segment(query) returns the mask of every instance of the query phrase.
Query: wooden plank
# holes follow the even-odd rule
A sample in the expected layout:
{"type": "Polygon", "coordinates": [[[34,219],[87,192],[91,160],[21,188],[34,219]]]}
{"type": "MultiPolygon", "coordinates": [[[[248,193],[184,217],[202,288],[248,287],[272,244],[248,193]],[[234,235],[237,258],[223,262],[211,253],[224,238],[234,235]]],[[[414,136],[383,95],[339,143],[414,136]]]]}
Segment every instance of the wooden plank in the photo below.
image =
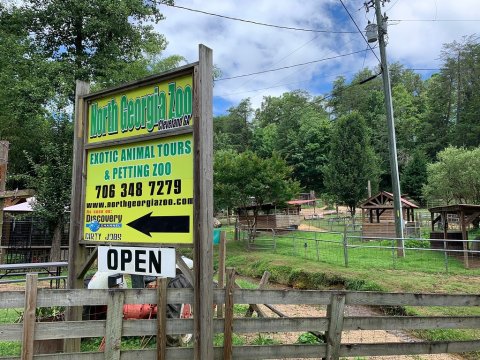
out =
{"type": "Polygon", "coordinates": [[[480,316],[446,317],[394,317],[386,316],[379,317],[346,317],[344,320],[343,330],[390,330],[431,329],[476,329],[480,328],[480,316]]]}
{"type": "Polygon", "coordinates": [[[36,318],[37,294],[37,274],[27,274],[27,280],[25,290],[25,302],[23,318],[22,344],[21,355],[22,360],[32,360],[34,353],[35,325],[36,318]]]}
{"type": "MultiPolygon", "coordinates": [[[[328,305],[332,293],[346,293],[346,304],[351,305],[430,306],[459,306],[463,307],[474,306],[480,306],[480,296],[467,294],[456,295],[436,294],[406,293],[351,292],[305,290],[260,290],[240,289],[234,293],[235,304],[251,304],[256,302],[260,299],[270,304],[309,304],[328,305]]],[[[80,289],[70,290],[60,289],[56,290],[44,289],[38,289],[37,307],[62,306],[102,305],[107,304],[108,290],[96,290],[80,289]]],[[[125,303],[156,303],[156,293],[154,289],[125,289],[125,303]]],[[[24,306],[24,291],[0,291],[0,303],[3,308],[18,308],[24,306]]],[[[193,289],[169,289],[167,299],[168,303],[193,303],[193,289]]],[[[225,292],[220,289],[213,289],[212,293],[216,303],[225,302],[225,292]]]]}
{"type": "Polygon", "coordinates": [[[167,291],[168,279],[164,277],[157,280],[157,331],[156,335],[157,347],[157,360],[166,360],[166,336],[167,338],[166,328],[167,296],[167,291]]]}
{"type": "MultiPolygon", "coordinates": [[[[218,288],[223,289],[224,285],[225,269],[226,245],[226,232],[221,230],[220,235],[220,240],[218,250],[219,257],[218,268],[218,288]]],[[[223,303],[217,303],[217,318],[223,318],[223,303]]]]}
{"type": "MultiPolygon", "coordinates": [[[[326,344],[316,345],[298,345],[284,345],[258,346],[235,346],[233,350],[233,355],[234,359],[248,360],[269,359],[301,358],[323,358],[326,354],[326,344]]],[[[216,356],[215,359],[219,359],[216,356]]]]}
{"type": "MultiPolygon", "coordinates": [[[[436,329],[480,329],[480,318],[476,316],[466,317],[345,317],[343,331],[358,330],[387,330],[436,329]]],[[[233,333],[269,332],[272,328],[279,332],[302,332],[314,330],[321,331],[328,331],[328,318],[294,317],[296,318],[236,318],[233,324],[233,333]]],[[[105,334],[105,320],[97,321],[37,323],[35,330],[35,340],[41,340],[65,338],[77,338],[100,337],[105,334]]],[[[155,335],[157,327],[155,319],[150,320],[123,321],[123,336],[146,336],[155,335]]],[[[193,319],[166,319],[166,334],[170,335],[192,333],[193,329],[193,319]]],[[[17,341],[22,335],[22,324],[6,324],[0,326],[0,341],[17,341]]],[[[223,333],[225,329],[225,321],[216,318],[213,329],[214,333],[223,333]]]]}
{"type": "Polygon", "coordinates": [[[81,267],[78,274],[76,276],[77,279],[83,279],[87,272],[93,264],[96,259],[97,259],[98,251],[98,246],[95,246],[94,250],[92,251],[88,257],[85,262],[81,267]]]}
{"type": "Polygon", "coordinates": [[[194,278],[192,270],[190,269],[183,259],[180,253],[176,251],[176,264],[185,277],[188,281],[193,287],[194,282],[194,278]]]}
{"type": "Polygon", "coordinates": [[[344,318],[345,298],[345,294],[333,294],[332,297],[331,304],[328,305],[327,310],[327,316],[329,319],[329,323],[328,330],[326,334],[327,349],[326,356],[326,360],[338,360],[340,351],[341,340],[344,318]]]}
{"type": "Polygon", "coordinates": [[[446,341],[436,342],[414,343],[392,343],[370,344],[354,344],[342,345],[340,351],[340,355],[344,357],[365,356],[380,356],[403,355],[439,354],[450,353],[460,353],[480,350],[480,340],[474,340],[472,341],[454,341],[450,342],[446,341]]]}
{"type": "MultiPolygon", "coordinates": [[[[318,318],[296,317],[294,318],[235,318],[233,329],[233,333],[247,333],[270,332],[275,328],[275,332],[306,332],[315,330],[316,331],[327,331],[329,322],[327,318],[318,318]]],[[[214,330],[217,334],[221,328],[215,322],[214,330]]]]}
{"type": "Polygon", "coordinates": [[[223,359],[228,360],[232,360],[233,330],[233,315],[234,317],[233,309],[234,305],[233,298],[235,286],[235,270],[232,268],[227,268],[226,271],[227,278],[225,290],[225,309],[224,332],[223,359]]]}
{"type": "Polygon", "coordinates": [[[114,360],[120,360],[120,354],[122,330],[123,314],[123,308],[125,296],[123,290],[110,290],[108,300],[105,340],[105,359],[114,360]]]}
{"type": "MultiPolygon", "coordinates": [[[[79,245],[79,241],[81,237],[83,220],[82,207],[83,195],[82,197],[83,183],[83,179],[82,174],[84,158],[84,125],[86,114],[85,107],[86,105],[82,97],[90,92],[90,87],[89,83],[77,80],[76,84],[75,99],[75,115],[74,140],[71,199],[70,210],[69,245],[69,262],[67,286],[71,289],[83,288],[83,279],[78,279],[77,275],[85,259],[85,248],[79,245]]],[[[74,321],[81,320],[82,312],[82,308],[78,307],[70,307],[66,309],[66,320],[74,321]]],[[[75,339],[65,342],[65,352],[80,352],[80,339],[75,339]]]]}
{"type": "MultiPolygon", "coordinates": [[[[344,357],[365,356],[398,355],[406,355],[410,354],[417,355],[425,354],[456,353],[474,351],[480,350],[480,341],[474,341],[439,342],[429,343],[393,343],[371,344],[347,344],[341,346],[340,354],[344,357]]],[[[245,360],[249,359],[253,360],[269,358],[315,358],[324,357],[326,352],[326,344],[319,345],[282,345],[260,346],[237,346],[233,347],[233,358],[241,360],[245,360]]],[[[105,357],[103,353],[88,353],[60,354],[36,355],[35,360],[103,360],[105,357]]],[[[122,360],[155,360],[156,352],[151,350],[130,350],[122,351],[122,360]]],[[[193,354],[193,348],[168,348],[166,357],[170,360],[180,360],[191,358],[193,354]]],[[[221,347],[216,347],[213,352],[211,359],[222,360],[223,350],[221,347]]],[[[20,360],[19,356],[10,358],[11,359],[20,360]]]]}
{"type": "Polygon", "coordinates": [[[212,116],[213,82],[212,75],[213,69],[212,50],[203,45],[199,45],[199,65],[194,67],[194,76],[193,80],[194,92],[193,110],[194,118],[194,229],[194,287],[195,291],[194,312],[194,360],[203,360],[213,358],[213,250],[213,159],[213,129],[212,116]]]}
{"type": "MultiPolygon", "coordinates": [[[[266,317],[264,312],[255,304],[250,304],[249,308],[247,310],[245,317],[250,317],[252,316],[254,311],[256,311],[260,318],[261,317],[266,317]]],[[[268,271],[265,271],[262,276],[261,280],[257,288],[259,289],[263,289],[267,285],[269,280],[270,274],[268,271]]]]}

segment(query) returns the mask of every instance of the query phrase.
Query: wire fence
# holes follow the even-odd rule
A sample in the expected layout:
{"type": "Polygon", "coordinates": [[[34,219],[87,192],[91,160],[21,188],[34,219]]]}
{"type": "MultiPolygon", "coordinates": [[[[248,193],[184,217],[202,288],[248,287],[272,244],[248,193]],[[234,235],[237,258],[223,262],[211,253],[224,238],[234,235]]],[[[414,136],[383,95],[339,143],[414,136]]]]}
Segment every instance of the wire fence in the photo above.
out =
{"type": "Polygon", "coordinates": [[[364,237],[359,229],[354,230],[344,226],[344,231],[330,231],[271,229],[257,229],[256,236],[252,239],[251,233],[244,228],[240,229],[240,239],[244,241],[250,250],[272,250],[278,254],[300,257],[305,259],[352,268],[365,269],[382,269],[405,270],[420,272],[458,274],[480,274],[480,251],[473,249],[478,249],[480,245],[480,240],[466,240],[411,238],[403,239],[403,247],[398,243],[400,239],[381,237],[364,237]]]}

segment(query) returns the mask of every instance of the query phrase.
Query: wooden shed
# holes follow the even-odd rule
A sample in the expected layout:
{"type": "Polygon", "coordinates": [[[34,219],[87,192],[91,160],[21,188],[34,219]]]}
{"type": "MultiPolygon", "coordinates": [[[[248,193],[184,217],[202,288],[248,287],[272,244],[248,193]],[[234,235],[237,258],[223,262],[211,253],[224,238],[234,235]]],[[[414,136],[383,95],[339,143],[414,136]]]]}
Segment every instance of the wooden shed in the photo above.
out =
{"type": "MultiPolygon", "coordinates": [[[[381,237],[396,238],[394,211],[394,198],[392,193],[383,191],[369,198],[359,205],[362,210],[362,235],[365,237],[381,237]]],[[[402,210],[402,216],[406,227],[415,224],[414,210],[419,208],[417,205],[403,197],[401,198],[402,210]]]]}
{"type": "Polygon", "coordinates": [[[258,213],[256,227],[258,229],[273,229],[297,227],[304,218],[299,214],[300,208],[299,206],[289,207],[279,209],[274,204],[264,204],[260,206],[253,205],[246,207],[237,209],[239,222],[243,225],[250,227],[253,225],[254,212],[257,211],[258,213]]]}
{"type": "Polygon", "coordinates": [[[465,267],[469,268],[473,259],[473,255],[469,255],[468,250],[479,250],[478,243],[469,243],[464,240],[468,240],[468,227],[472,224],[478,225],[480,218],[480,205],[458,204],[454,205],[450,205],[434,207],[430,208],[432,226],[430,236],[431,239],[448,239],[448,241],[431,241],[432,248],[442,248],[452,250],[457,250],[457,252],[450,251],[449,254],[459,255],[463,253],[463,262],[465,267]]]}

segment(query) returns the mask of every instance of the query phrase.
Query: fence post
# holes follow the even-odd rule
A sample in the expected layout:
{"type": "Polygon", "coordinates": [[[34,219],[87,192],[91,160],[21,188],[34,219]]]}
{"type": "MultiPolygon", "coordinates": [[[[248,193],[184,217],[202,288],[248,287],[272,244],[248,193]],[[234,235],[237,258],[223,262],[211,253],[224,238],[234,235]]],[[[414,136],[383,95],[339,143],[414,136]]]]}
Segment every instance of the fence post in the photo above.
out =
{"type": "Polygon", "coordinates": [[[326,350],[326,360],[338,360],[339,358],[340,349],[342,332],[344,320],[345,294],[342,293],[332,294],[331,301],[327,308],[327,316],[329,320],[328,330],[326,334],[327,347],[326,350]]]}
{"type": "Polygon", "coordinates": [[[108,294],[106,327],[105,344],[105,359],[114,360],[120,360],[121,339],[123,320],[123,308],[125,295],[122,290],[110,290],[108,294]]]}
{"type": "Polygon", "coordinates": [[[315,230],[315,235],[316,251],[317,261],[319,261],[319,246],[317,238],[317,233],[315,230]]]}
{"type": "Polygon", "coordinates": [[[444,239],[443,242],[444,253],[444,257],[445,269],[447,275],[448,273],[448,261],[447,244],[446,239],[444,239]]]}
{"type": "Polygon", "coordinates": [[[235,270],[232,268],[227,268],[226,271],[225,303],[224,335],[224,343],[223,360],[232,360],[232,353],[233,349],[232,345],[233,325],[233,311],[234,301],[233,294],[234,296],[235,276],[235,270]]]}
{"type": "Polygon", "coordinates": [[[392,239],[392,265],[394,270],[396,267],[396,261],[395,254],[396,246],[395,241],[396,240],[392,239]]]}
{"type": "Polygon", "coordinates": [[[274,253],[276,253],[276,236],[275,229],[272,229],[273,237],[274,253]]]}
{"type": "Polygon", "coordinates": [[[344,229],[343,239],[344,255],[344,257],[345,267],[348,267],[348,239],[346,227],[344,229]]]}
{"type": "MultiPolygon", "coordinates": [[[[219,250],[219,254],[218,277],[218,285],[219,289],[224,287],[225,269],[226,244],[226,235],[225,231],[221,231],[220,237],[219,250]]],[[[217,303],[217,318],[222,318],[223,316],[223,304],[219,303],[218,305],[217,303]]]]}
{"type": "Polygon", "coordinates": [[[168,279],[164,277],[157,279],[157,338],[156,336],[157,344],[157,360],[166,360],[166,322],[167,300],[167,287],[168,279]]]}
{"type": "Polygon", "coordinates": [[[33,352],[34,346],[36,313],[37,295],[37,289],[38,274],[26,274],[25,302],[23,320],[22,348],[21,353],[21,360],[33,360],[33,352]]]}
{"type": "Polygon", "coordinates": [[[295,257],[297,255],[296,248],[296,244],[295,237],[292,231],[292,236],[293,248],[293,252],[295,257]]]}

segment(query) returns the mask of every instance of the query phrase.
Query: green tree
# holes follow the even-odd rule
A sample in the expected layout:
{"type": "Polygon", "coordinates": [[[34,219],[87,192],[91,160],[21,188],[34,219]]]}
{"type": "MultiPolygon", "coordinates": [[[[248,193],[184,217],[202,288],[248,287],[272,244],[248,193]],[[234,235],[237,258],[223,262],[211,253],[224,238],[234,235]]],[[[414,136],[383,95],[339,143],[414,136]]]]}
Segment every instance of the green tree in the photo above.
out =
{"type": "MultiPolygon", "coordinates": [[[[0,44],[0,62],[0,75],[2,80],[12,78],[6,84],[10,85],[14,92],[0,90],[0,105],[4,104],[15,116],[1,117],[0,135],[12,141],[12,158],[19,163],[16,156],[24,150],[29,152],[28,162],[38,179],[29,183],[37,189],[38,199],[37,212],[52,226],[57,236],[65,221],[65,207],[70,201],[70,174],[66,174],[71,163],[72,134],[59,140],[59,129],[70,127],[72,104],[76,79],[93,82],[93,89],[99,89],[144,76],[152,72],[165,70],[178,64],[183,58],[176,56],[161,60],[160,56],[167,43],[164,37],[154,31],[152,24],[163,19],[158,6],[160,1],[126,0],[113,1],[107,0],[26,0],[19,5],[7,7],[0,5],[0,40],[9,39],[0,44]],[[10,59],[6,55],[10,53],[16,55],[10,59]],[[68,202],[64,201],[64,194],[68,194],[68,202]],[[59,126],[60,121],[66,125],[59,126]]],[[[59,249],[58,237],[54,237],[51,257],[56,259],[59,249]]],[[[21,170],[28,171],[26,165],[21,170]]]]}
{"type": "Polygon", "coordinates": [[[121,0],[113,2],[109,0],[27,0],[20,6],[25,26],[31,34],[37,48],[41,52],[61,65],[62,71],[57,84],[70,99],[74,97],[75,80],[94,81],[104,87],[127,81],[138,76],[135,65],[145,64],[146,53],[155,64],[155,57],[167,46],[166,38],[154,31],[152,24],[158,22],[164,18],[159,9],[160,1],[154,0],[147,1],[139,0],[121,0]]]}
{"type": "Polygon", "coordinates": [[[286,93],[279,97],[266,97],[262,103],[261,108],[256,111],[254,123],[254,148],[257,153],[266,158],[276,152],[292,167],[294,178],[300,181],[301,186],[310,190],[322,191],[324,187],[321,168],[325,162],[329,144],[331,123],[320,99],[311,97],[306,91],[295,91],[286,93]]]}
{"type": "Polygon", "coordinates": [[[425,154],[420,150],[418,149],[413,152],[413,154],[404,167],[401,176],[401,187],[402,191],[410,196],[415,200],[419,202],[423,203],[422,192],[423,187],[427,181],[427,166],[428,160],[425,154]]]}
{"type": "Polygon", "coordinates": [[[252,140],[251,117],[253,110],[249,99],[248,98],[241,101],[238,106],[232,107],[228,110],[228,114],[223,116],[216,117],[214,120],[214,131],[217,141],[216,148],[221,149],[221,148],[226,149],[231,148],[239,152],[243,152],[250,148],[252,140]]]}
{"type": "MultiPolygon", "coordinates": [[[[278,156],[274,154],[272,157],[264,159],[261,158],[251,151],[240,153],[224,150],[216,152],[214,163],[214,202],[217,209],[225,208],[244,207],[255,205],[260,206],[267,203],[282,205],[300,191],[299,184],[290,178],[291,168],[278,156]]],[[[251,228],[255,229],[258,210],[255,210],[251,228]]]]}
{"type": "Polygon", "coordinates": [[[448,204],[452,202],[459,203],[465,203],[480,204],[480,147],[470,150],[464,148],[448,147],[437,154],[438,161],[427,166],[427,183],[423,189],[424,196],[430,200],[436,200],[440,199],[448,204]]]}
{"type": "Polygon", "coordinates": [[[70,204],[71,198],[71,187],[72,153],[71,138],[73,135],[73,129],[72,124],[66,116],[61,116],[57,119],[52,119],[49,121],[51,128],[51,136],[43,141],[40,147],[41,151],[40,161],[36,162],[28,153],[26,154],[34,173],[29,178],[29,186],[35,190],[36,194],[36,201],[33,206],[36,215],[48,223],[51,233],[53,233],[51,250],[50,255],[50,261],[59,261],[61,255],[60,251],[61,239],[65,226],[68,222],[69,218],[67,210],[70,204]]]}
{"type": "MultiPolygon", "coordinates": [[[[365,119],[372,146],[379,159],[380,179],[380,185],[382,189],[391,189],[391,174],[389,158],[388,136],[383,89],[381,77],[373,77],[379,72],[368,69],[364,69],[355,74],[349,85],[344,77],[339,77],[334,83],[332,95],[329,101],[329,106],[334,117],[346,115],[353,111],[357,111],[365,119]]],[[[421,124],[425,110],[425,94],[424,84],[419,75],[410,70],[406,69],[400,64],[396,63],[390,65],[393,104],[396,129],[398,154],[400,166],[404,165],[409,157],[409,153],[421,145],[420,138],[421,124]]]]}
{"type": "Polygon", "coordinates": [[[357,112],[352,113],[341,117],[336,120],[331,140],[331,148],[327,165],[323,168],[327,191],[335,198],[336,202],[345,204],[353,217],[355,215],[357,203],[367,195],[367,184],[369,179],[374,188],[378,182],[378,170],[375,155],[368,139],[367,129],[364,118],[357,112]]]}
{"type": "MultiPolygon", "coordinates": [[[[9,174],[27,173],[29,167],[23,152],[27,148],[33,158],[38,159],[40,153],[39,144],[48,130],[45,116],[47,111],[45,105],[54,95],[49,83],[49,79],[54,76],[55,67],[44,57],[38,53],[32,44],[28,33],[21,25],[19,18],[20,14],[12,9],[0,4],[0,84],[0,109],[0,139],[10,141],[9,162],[9,174]]],[[[26,185],[9,177],[9,187],[22,188],[26,185]]]]}

